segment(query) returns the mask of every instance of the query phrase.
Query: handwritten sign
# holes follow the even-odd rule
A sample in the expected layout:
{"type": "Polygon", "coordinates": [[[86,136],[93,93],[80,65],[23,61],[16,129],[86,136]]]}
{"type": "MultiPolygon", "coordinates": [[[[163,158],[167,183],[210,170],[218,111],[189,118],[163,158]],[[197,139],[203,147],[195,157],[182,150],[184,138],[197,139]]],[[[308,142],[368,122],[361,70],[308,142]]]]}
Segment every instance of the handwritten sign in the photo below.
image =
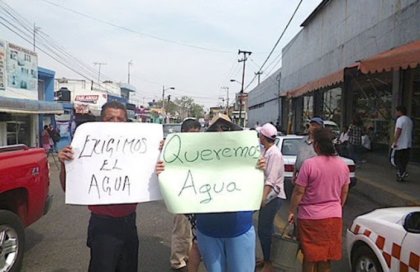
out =
{"type": "Polygon", "coordinates": [[[157,124],[143,123],[131,123],[102,122],[98,123],[86,123],[77,128],[72,144],[74,152],[74,160],[66,162],[66,203],[87,205],[96,204],[136,203],[161,199],[157,177],[155,173],[155,166],[159,156],[159,143],[163,137],[162,126],[157,124]]]}
{"type": "Polygon", "coordinates": [[[260,149],[257,136],[255,131],[240,131],[236,132],[177,133],[169,135],[165,142],[161,157],[165,164],[165,170],[158,176],[162,195],[169,211],[173,213],[192,213],[238,211],[255,210],[260,208],[264,181],[263,172],[255,167],[260,156],[260,149]]]}

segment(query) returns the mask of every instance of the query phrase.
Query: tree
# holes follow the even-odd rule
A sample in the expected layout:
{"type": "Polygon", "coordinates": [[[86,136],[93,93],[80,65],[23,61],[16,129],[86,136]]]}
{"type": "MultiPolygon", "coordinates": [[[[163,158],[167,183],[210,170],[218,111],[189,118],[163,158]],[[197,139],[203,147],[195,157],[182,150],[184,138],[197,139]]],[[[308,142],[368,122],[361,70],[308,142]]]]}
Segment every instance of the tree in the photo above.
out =
{"type": "Polygon", "coordinates": [[[201,118],[204,117],[204,107],[201,105],[196,104],[192,98],[185,96],[183,96],[183,97],[175,99],[175,104],[177,104],[179,114],[182,119],[189,117],[201,118]]]}

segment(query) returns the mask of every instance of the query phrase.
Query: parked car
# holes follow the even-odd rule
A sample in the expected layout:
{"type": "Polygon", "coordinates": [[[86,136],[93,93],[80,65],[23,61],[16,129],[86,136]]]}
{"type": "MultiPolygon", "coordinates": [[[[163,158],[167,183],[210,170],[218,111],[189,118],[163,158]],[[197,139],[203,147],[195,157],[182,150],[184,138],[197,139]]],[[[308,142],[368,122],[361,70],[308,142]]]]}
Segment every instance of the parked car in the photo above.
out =
{"type": "MultiPolygon", "coordinates": [[[[286,194],[290,197],[291,190],[292,186],[292,182],[294,167],[296,161],[296,157],[298,152],[298,147],[304,136],[298,135],[286,135],[282,136],[276,136],[276,144],[280,149],[283,156],[285,167],[284,179],[285,183],[285,188],[286,194]]],[[[355,185],[357,181],[357,179],[355,175],[355,171],[356,167],[353,160],[344,157],[340,157],[348,166],[350,173],[351,187],[355,185]]]]}
{"type": "Polygon", "coordinates": [[[19,271],[22,263],[25,246],[25,237],[24,228],[35,222],[48,212],[51,202],[51,198],[49,194],[49,169],[47,155],[43,148],[29,148],[24,145],[13,145],[11,146],[0,147],[0,244],[0,271],[19,271]]]}
{"type": "Polygon", "coordinates": [[[356,217],[346,234],[346,240],[347,252],[351,267],[351,271],[355,272],[364,271],[379,271],[383,272],[394,271],[420,271],[420,207],[401,207],[399,208],[388,208],[378,209],[369,213],[356,217]]]}
{"type": "Polygon", "coordinates": [[[164,124],[163,125],[163,133],[165,139],[170,133],[177,133],[181,132],[181,123],[166,123],[164,124]]]}
{"type": "Polygon", "coordinates": [[[329,120],[324,120],[324,127],[331,129],[331,130],[334,134],[336,138],[339,138],[340,133],[340,129],[338,125],[334,122],[329,120]]]}
{"type": "MultiPolygon", "coordinates": [[[[324,124],[324,127],[327,128],[331,129],[331,130],[334,134],[336,138],[338,138],[340,134],[340,129],[338,125],[333,121],[327,120],[323,120],[324,124]]],[[[308,118],[305,122],[305,126],[309,125],[310,120],[308,118]]]]}

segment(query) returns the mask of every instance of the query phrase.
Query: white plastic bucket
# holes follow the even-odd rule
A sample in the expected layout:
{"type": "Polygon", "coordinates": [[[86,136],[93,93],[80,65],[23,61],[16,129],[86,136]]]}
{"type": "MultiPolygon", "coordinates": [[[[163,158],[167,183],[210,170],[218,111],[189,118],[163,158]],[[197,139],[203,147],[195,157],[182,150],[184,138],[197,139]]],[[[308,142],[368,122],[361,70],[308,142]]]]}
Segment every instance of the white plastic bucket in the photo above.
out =
{"type": "Polygon", "coordinates": [[[281,234],[276,233],[272,235],[271,254],[271,260],[273,268],[287,271],[296,269],[296,264],[297,256],[299,249],[299,242],[295,239],[285,236],[285,232],[287,228],[287,225],[281,234]]]}

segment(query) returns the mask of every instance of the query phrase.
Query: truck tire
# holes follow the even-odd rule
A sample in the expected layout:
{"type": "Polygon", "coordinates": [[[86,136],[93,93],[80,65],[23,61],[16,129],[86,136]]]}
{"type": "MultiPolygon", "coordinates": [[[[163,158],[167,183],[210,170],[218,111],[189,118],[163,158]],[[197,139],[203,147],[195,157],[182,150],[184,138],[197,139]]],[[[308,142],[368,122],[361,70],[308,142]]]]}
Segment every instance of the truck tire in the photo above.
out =
{"type": "Polygon", "coordinates": [[[24,249],[25,238],[24,229],[23,225],[19,217],[15,214],[9,211],[5,210],[0,210],[0,272],[14,272],[20,271],[22,265],[24,249]]]}

